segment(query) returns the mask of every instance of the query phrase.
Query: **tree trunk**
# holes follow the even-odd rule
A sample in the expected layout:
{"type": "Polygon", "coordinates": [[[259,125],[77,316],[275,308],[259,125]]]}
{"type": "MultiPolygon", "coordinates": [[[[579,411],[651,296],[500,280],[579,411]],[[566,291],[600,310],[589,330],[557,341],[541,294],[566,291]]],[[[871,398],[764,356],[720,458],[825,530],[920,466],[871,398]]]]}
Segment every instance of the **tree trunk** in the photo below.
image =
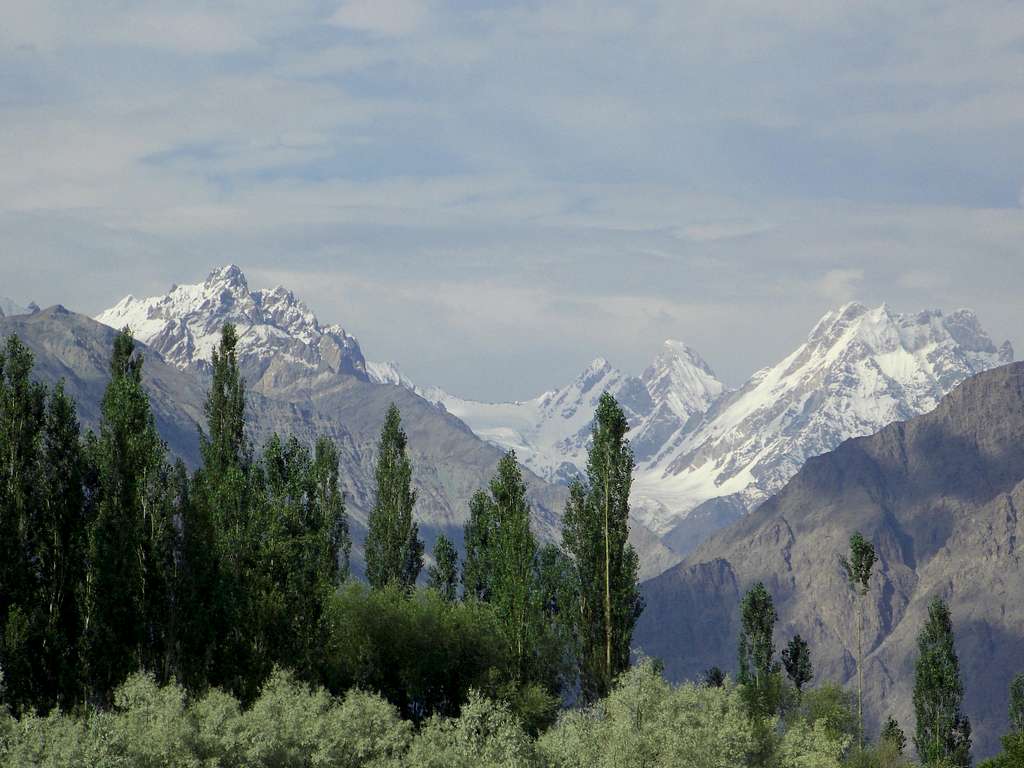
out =
{"type": "Polygon", "coordinates": [[[607,687],[610,691],[613,674],[612,667],[612,616],[610,584],[610,457],[606,452],[604,507],[604,528],[605,562],[604,574],[605,580],[605,623],[607,687]]]}

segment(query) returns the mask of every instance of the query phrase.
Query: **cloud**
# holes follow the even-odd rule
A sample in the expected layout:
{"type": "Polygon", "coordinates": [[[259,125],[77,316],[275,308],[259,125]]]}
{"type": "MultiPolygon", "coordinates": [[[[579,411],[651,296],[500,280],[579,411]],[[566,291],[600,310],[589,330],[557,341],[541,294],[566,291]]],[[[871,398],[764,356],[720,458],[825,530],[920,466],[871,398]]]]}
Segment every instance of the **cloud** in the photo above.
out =
{"type": "Polygon", "coordinates": [[[212,265],[235,260],[261,280],[276,271],[328,321],[340,321],[360,336],[372,356],[398,359],[417,379],[480,397],[528,397],[563,380],[597,354],[640,371],[666,335],[685,338],[733,383],[790,350],[829,306],[854,297],[910,311],[927,306],[974,305],[994,336],[1010,336],[1023,347],[1024,310],[1016,296],[1024,257],[1021,191],[1024,48],[1018,41],[1024,9],[996,0],[957,5],[733,0],[508,3],[383,0],[210,3],[0,1],[0,258],[11,297],[99,310],[122,297],[201,278],[212,265]]]}
{"type": "Polygon", "coordinates": [[[399,37],[408,35],[416,31],[427,17],[427,8],[424,0],[348,0],[331,16],[331,22],[337,26],[372,35],[391,37],[399,37]]]}

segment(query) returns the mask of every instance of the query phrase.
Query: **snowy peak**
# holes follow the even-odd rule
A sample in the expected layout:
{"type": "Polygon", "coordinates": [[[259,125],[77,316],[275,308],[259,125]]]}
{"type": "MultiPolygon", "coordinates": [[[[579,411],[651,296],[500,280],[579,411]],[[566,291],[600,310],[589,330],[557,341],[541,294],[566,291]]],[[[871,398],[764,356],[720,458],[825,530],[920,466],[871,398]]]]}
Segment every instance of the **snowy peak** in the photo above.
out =
{"type": "Polygon", "coordinates": [[[313,312],[289,290],[281,288],[250,290],[247,278],[238,266],[231,264],[213,271],[199,284],[172,286],[167,294],[141,299],[129,296],[96,317],[98,321],[116,328],[130,327],[137,338],[158,351],[168,362],[181,368],[207,366],[219,341],[221,329],[225,323],[234,323],[239,333],[239,360],[261,389],[287,388],[301,378],[319,374],[345,373],[366,379],[365,363],[357,341],[338,325],[321,326],[313,312]]]}
{"type": "Polygon", "coordinates": [[[720,398],[696,424],[673,436],[642,468],[634,487],[642,518],[656,531],[666,532],[692,509],[710,499],[732,495],[749,508],[780,489],[809,457],[830,451],[845,439],[870,434],[892,422],[905,420],[933,409],[940,399],[964,379],[1012,360],[1013,352],[1008,343],[997,349],[971,310],[958,310],[947,316],[937,309],[902,315],[884,305],[874,308],[852,302],[825,314],[798,349],[774,366],[759,371],[738,391],[720,398]]]}
{"type": "Polygon", "coordinates": [[[685,420],[694,414],[702,412],[724,392],[725,388],[702,357],[693,349],[680,341],[670,339],[665,341],[653,364],[643,372],[641,379],[656,404],[666,403],[676,415],[685,420]]]}
{"type": "Polygon", "coordinates": [[[0,318],[16,315],[28,314],[30,310],[28,308],[21,306],[10,299],[5,297],[0,297],[0,318]]]}

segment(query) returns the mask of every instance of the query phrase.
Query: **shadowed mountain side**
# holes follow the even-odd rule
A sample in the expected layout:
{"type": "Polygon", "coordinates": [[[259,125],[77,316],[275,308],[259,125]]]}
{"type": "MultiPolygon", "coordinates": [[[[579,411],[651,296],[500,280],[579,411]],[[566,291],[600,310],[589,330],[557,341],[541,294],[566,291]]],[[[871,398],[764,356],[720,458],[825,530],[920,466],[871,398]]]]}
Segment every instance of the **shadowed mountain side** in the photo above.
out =
{"type": "Polygon", "coordinates": [[[879,554],[865,616],[865,700],[871,733],[891,713],[910,731],[913,727],[911,700],[916,640],[929,600],[938,594],[949,601],[964,675],[967,711],[975,727],[975,757],[993,753],[1006,726],[1007,685],[1014,674],[1024,670],[1024,575],[1018,546],[1024,530],[1024,364],[1016,363],[977,375],[956,388],[931,413],[887,427],[872,436],[847,441],[828,454],[810,459],[784,489],[747,517],[714,536],[678,566],[643,585],[648,607],[638,625],[636,641],[646,653],[662,658],[672,679],[695,678],[711,664],[734,670],[740,594],[760,579],[773,592],[780,617],[776,639],[777,647],[796,631],[810,642],[817,679],[848,683],[854,674],[855,606],[839,562],[855,529],[873,541],[879,554]]]}

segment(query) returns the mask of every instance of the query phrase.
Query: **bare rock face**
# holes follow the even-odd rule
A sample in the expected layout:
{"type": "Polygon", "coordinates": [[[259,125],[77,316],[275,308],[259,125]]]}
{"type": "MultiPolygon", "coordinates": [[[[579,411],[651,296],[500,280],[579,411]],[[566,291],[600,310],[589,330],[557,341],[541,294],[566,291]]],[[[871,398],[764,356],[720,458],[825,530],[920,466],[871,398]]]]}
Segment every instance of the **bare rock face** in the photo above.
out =
{"type": "Polygon", "coordinates": [[[856,529],[874,542],[879,556],[868,599],[865,627],[865,692],[870,734],[891,714],[909,731],[913,730],[912,693],[916,640],[930,600],[938,594],[950,603],[966,691],[966,710],[975,729],[975,757],[993,754],[1006,727],[1007,687],[1014,674],[1024,670],[1024,568],[1020,546],[1024,530],[1024,365],[1019,362],[975,375],[958,386],[931,412],[885,428],[871,436],[846,441],[829,453],[809,459],[777,496],[708,541],[682,563],[643,586],[648,606],[638,625],[636,640],[646,653],[663,659],[672,678],[694,678],[712,664],[734,669],[740,596],[754,583],[762,580],[775,598],[780,617],[776,638],[778,647],[797,631],[810,642],[817,679],[849,683],[854,673],[855,643],[854,604],[838,560],[856,529]]]}

